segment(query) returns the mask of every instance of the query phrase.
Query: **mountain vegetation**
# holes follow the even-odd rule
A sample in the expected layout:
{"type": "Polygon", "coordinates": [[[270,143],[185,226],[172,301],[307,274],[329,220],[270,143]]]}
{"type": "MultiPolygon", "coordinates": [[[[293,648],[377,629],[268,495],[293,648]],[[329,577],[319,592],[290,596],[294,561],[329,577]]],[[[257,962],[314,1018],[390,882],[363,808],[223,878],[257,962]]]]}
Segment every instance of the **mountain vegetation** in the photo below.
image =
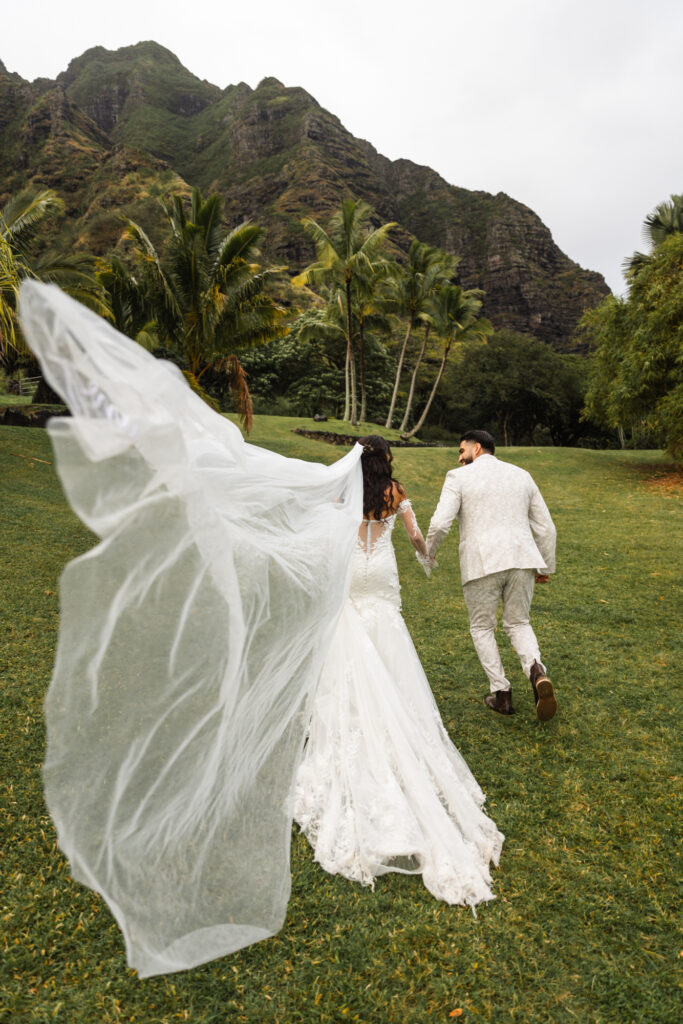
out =
{"type": "Polygon", "coordinates": [[[347,196],[366,202],[375,212],[375,226],[395,221],[392,243],[404,263],[413,238],[459,257],[457,282],[464,288],[485,291],[483,312],[495,325],[534,334],[562,350],[572,349],[575,325],[585,309],[595,305],[609,292],[600,274],[583,270],[559,250],[546,227],[531,210],[502,193],[495,196],[451,186],[431,169],[406,160],[390,161],[350,133],[302,88],[287,88],[271,77],[252,89],[242,82],[222,90],[192,75],[169,51],[151,41],[112,52],[98,46],[77,57],[55,81],[39,79],[30,84],[0,65],[0,202],[29,185],[54,188],[64,199],[66,214],[53,237],[55,248],[104,255],[118,244],[123,218],[145,224],[153,244],[158,245],[165,229],[159,197],[167,203],[173,194],[190,194],[192,187],[222,195],[227,223],[234,226],[248,219],[265,228],[264,258],[288,266],[294,276],[315,259],[315,245],[302,226],[306,217],[325,224],[347,196]]]}
{"type": "MultiPolygon", "coordinates": [[[[683,448],[681,381],[681,195],[658,205],[644,222],[650,252],[625,260],[628,297],[613,298],[600,275],[578,268],[558,248],[535,213],[502,193],[495,196],[451,186],[430,169],[405,160],[391,161],[351,134],[306,92],[266,78],[254,90],[242,83],[223,89],[195,77],[165,48],[149,41],[113,52],[97,47],[81,55],[56,79],[27,82],[0,65],[0,360],[4,372],[36,373],[16,319],[16,291],[24,276],[56,281],[140,343],[177,362],[193,387],[219,408],[237,408],[248,424],[253,410],[341,416],[354,425],[370,421],[399,424],[402,436],[450,436],[476,421],[500,434],[506,443],[665,445],[677,455],[683,448]],[[571,354],[591,350],[590,361],[571,354]]],[[[43,388],[42,401],[57,398],[43,388]]]]}

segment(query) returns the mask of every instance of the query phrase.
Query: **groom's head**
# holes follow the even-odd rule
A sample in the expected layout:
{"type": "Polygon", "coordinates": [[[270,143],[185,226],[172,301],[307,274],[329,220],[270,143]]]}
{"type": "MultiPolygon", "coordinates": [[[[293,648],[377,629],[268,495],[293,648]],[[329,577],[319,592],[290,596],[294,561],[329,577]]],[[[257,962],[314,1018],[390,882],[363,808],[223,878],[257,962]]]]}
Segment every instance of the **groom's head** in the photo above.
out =
{"type": "Polygon", "coordinates": [[[471,464],[480,454],[495,454],[495,443],[491,434],[486,431],[480,430],[470,430],[463,434],[460,441],[459,452],[459,461],[461,465],[471,464]]]}

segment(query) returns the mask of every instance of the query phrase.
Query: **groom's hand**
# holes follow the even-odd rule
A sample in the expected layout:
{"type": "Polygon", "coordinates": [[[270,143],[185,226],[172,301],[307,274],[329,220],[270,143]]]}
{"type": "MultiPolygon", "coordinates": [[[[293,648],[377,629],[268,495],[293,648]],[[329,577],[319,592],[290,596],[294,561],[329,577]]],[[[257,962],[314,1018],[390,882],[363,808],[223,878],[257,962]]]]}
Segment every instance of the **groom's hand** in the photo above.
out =
{"type": "Polygon", "coordinates": [[[549,583],[550,579],[549,575],[541,574],[536,572],[535,579],[535,583],[549,583]]]}
{"type": "Polygon", "coordinates": [[[427,578],[430,578],[431,570],[438,565],[435,559],[430,557],[427,555],[422,555],[417,549],[415,553],[418,561],[424,570],[427,578]]]}

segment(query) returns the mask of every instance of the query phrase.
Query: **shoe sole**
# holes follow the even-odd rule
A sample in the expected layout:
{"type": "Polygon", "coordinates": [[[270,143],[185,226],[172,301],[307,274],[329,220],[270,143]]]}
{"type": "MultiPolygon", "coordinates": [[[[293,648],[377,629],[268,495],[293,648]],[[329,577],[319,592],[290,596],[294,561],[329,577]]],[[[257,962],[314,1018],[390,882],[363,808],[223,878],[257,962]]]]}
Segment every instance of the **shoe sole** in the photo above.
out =
{"type": "Polygon", "coordinates": [[[558,709],[557,701],[555,697],[551,681],[548,677],[543,677],[536,681],[536,692],[538,696],[536,707],[537,716],[540,721],[545,722],[553,718],[558,709]]]}

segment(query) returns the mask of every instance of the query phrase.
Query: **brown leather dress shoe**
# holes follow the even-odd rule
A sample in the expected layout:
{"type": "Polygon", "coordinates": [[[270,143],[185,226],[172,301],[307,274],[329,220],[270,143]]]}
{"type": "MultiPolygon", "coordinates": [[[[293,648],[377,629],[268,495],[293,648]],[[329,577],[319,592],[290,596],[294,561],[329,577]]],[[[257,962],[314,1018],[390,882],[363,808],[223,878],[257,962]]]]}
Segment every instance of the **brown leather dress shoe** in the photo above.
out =
{"type": "Polygon", "coordinates": [[[512,706],[511,689],[509,690],[498,690],[489,694],[484,697],[484,704],[491,710],[502,715],[510,715],[514,713],[514,709],[512,706]]]}
{"type": "Polygon", "coordinates": [[[539,663],[535,660],[530,671],[530,678],[533,690],[536,707],[537,718],[543,722],[548,721],[554,717],[558,708],[551,681],[539,663]]]}

